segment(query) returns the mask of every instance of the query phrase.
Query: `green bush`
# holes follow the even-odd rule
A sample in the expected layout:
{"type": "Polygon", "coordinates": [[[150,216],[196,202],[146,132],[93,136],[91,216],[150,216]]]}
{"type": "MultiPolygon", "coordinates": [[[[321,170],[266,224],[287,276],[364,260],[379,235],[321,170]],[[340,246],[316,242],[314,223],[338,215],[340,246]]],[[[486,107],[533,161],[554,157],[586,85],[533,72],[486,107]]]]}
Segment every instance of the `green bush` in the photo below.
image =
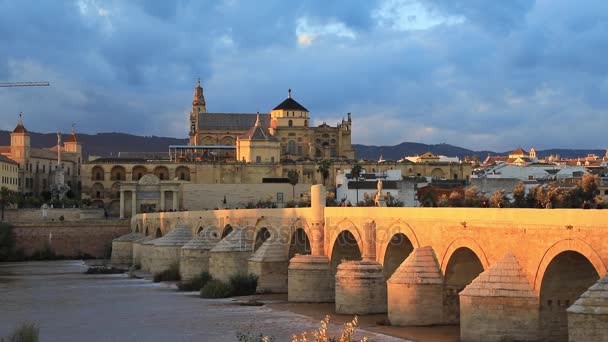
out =
{"type": "Polygon", "coordinates": [[[9,261],[15,252],[16,243],[15,236],[13,230],[13,226],[7,223],[2,222],[0,225],[0,261],[9,261]]]}
{"type": "Polygon", "coordinates": [[[200,275],[188,281],[181,281],[178,285],[178,290],[183,291],[199,291],[212,279],[211,275],[207,272],[202,272],[200,275]]]}
{"type": "Polygon", "coordinates": [[[170,281],[178,281],[181,279],[179,271],[179,264],[175,263],[172,263],[169,268],[159,273],[155,274],[154,273],[153,281],[155,282],[170,281]]]}
{"type": "Polygon", "coordinates": [[[38,326],[34,323],[25,322],[15,329],[10,336],[4,338],[0,338],[0,342],[37,342],[39,339],[39,330],[38,326]]]}
{"type": "Polygon", "coordinates": [[[233,296],[240,296],[251,295],[255,294],[257,286],[258,276],[253,274],[246,275],[244,274],[235,274],[230,279],[230,284],[233,289],[233,296]]]}
{"type": "Polygon", "coordinates": [[[225,283],[218,280],[211,280],[200,290],[200,298],[226,298],[232,296],[233,289],[231,285],[225,283]]]}

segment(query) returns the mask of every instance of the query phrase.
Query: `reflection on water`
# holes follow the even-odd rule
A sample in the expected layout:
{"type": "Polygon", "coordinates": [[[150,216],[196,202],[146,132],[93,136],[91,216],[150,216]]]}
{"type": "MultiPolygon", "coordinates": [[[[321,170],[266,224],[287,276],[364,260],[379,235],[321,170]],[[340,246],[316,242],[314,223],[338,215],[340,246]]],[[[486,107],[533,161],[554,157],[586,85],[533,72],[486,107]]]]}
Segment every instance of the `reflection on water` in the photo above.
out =
{"type": "MultiPolygon", "coordinates": [[[[294,333],[313,330],[319,326],[317,320],[287,312],[276,311],[266,307],[235,306],[231,300],[206,300],[198,298],[191,293],[178,293],[170,286],[139,279],[131,279],[123,275],[85,275],[86,266],[80,261],[51,261],[46,262],[0,263],[0,336],[6,336],[15,326],[25,321],[36,322],[40,327],[41,340],[46,341],[210,341],[235,341],[237,331],[257,331],[274,336],[277,341],[289,340],[294,333]]],[[[372,341],[397,341],[399,340],[365,331],[372,341]]],[[[341,327],[335,323],[330,329],[337,332],[341,327]]]]}

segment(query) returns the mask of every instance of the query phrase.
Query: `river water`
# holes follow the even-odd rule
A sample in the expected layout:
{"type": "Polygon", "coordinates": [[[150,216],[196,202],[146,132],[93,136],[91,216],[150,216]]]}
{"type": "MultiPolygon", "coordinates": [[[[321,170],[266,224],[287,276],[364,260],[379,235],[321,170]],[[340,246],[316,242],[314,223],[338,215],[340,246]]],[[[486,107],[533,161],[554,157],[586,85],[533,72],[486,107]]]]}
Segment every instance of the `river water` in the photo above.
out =
{"type": "MultiPolygon", "coordinates": [[[[318,327],[318,320],[291,312],[275,310],[267,306],[254,307],[236,305],[233,299],[207,300],[198,298],[195,293],[180,293],[168,284],[155,284],[148,280],[129,278],[125,275],[87,275],[82,273],[87,269],[82,261],[53,261],[43,262],[0,263],[0,337],[7,335],[22,322],[34,322],[39,325],[41,341],[218,341],[237,341],[237,332],[244,331],[263,333],[274,337],[277,342],[290,341],[293,334],[305,331],[312,331],[318,327]]],[[[370,341],[401,341],[403,340],[359,329],[359,335],[367,336],[370,341]]],[[[342,327],[338,324],[330,324],[330,331],[337,333],[342,327]]]]}

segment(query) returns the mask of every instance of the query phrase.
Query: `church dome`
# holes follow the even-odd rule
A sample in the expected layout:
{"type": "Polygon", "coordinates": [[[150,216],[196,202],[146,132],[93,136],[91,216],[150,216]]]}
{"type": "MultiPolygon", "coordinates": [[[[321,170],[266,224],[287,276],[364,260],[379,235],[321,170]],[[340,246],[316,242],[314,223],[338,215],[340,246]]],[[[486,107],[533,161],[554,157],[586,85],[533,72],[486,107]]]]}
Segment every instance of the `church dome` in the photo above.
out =
{"type": "Polygon", "coordinates": [[[302,111],[309,112],[308,110],[296,101],[291,97],[291,89],[289,89],[288,92],[288,98],[286,99],[273,109],[274,110],[281,110],[298,111],[302,111]]]}

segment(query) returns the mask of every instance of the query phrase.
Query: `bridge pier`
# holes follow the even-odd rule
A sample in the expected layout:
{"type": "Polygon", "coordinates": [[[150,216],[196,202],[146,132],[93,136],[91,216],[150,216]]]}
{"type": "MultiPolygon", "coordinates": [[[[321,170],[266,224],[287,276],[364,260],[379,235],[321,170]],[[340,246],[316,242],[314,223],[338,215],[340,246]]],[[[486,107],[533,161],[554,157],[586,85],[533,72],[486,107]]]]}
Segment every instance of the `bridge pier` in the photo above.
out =
{"type": "Polygon", "coordinates": [[[288,281],[288,268],[289,262],[286,248],[278,239],[278,232],[274,232],[274,234],[266,241],[258,249],[248,261],[248,268],[249,272],[258,276],[257,292],[285,293],[288,291],[287,285],[288,281]]]}
{"type": "Polygon", "coordinates": [[[334,301],[334,284],[331,273],[330,263],[327,257],[315,255],[297,255],[290,260],[288,271],[288,301],[293,302],[327,303],[334,301]]]}
{"type": "Polygon", "coordinates": [[[539,329],[539,298],[534,292],[522,268],[514,255],[509,253],[501,260],[482,273],[460,293],[460,319],[461,341],[503,341],[507,340],[526,341],[537,341],[539,329]]]}
{"type": "Polygon", "coordinates": [[[181,248],[180,269],[180,275],[182,280],[188,281],[198,276],[203,272],[209,272],[209,251],[215,246],[219,240],[215,227],[207,227],[181,248]]]}
{"type": "Polygon", "coordinates": [[[608,341],[608,276],[605,276],[587,290],[567,311],[569,341],[573,342],[594,341],[608,341]]]}
{"type": "Polygon", "coordinates": [[[335,307],[337,313],[346,314],[357,314],[361,315],[366,314],[385,313],[387,308],[386,289],[386,279],[384,278],[382,265],[376,262],[376,246],[375,242],[376,228],[374,221],[364,224],[364,231],[362,261],[356,261],[342,262],[338,267],[335,279],[335,307]]]}
{"type": "Polygon", "coordinates": [[[163,237],[156,239],[149,249],[149,265],[148,265],[150,273],[155,274],[165,271],[175,264],[179,266],[181,254],[181,248],[192,239],[192,233],[191,228],[183,224],[179,224],[171,231],[163,237]]]}
{"type": "Polygon", "coordinates": [[[433,249],[429,246],[424,246],[413,250],[387,282],[388,290],[388,317],[392,325],[402,326],[443,324],[443,276],[433,249]]]}
{"type": "Polygon", "coordinates": [[[248,271],[248,260],[253,251],[253,239],[245,228],[237,227],[230,234],[220,241],[210,250],[209,257],[209,272],[213,278],[227,283],[234,274],[246,274],[248,271]]]}
{"type": "Polygon", "coordinates": [[[117,238],[112,241],[111,264],[116,267],[122,267],[129,268],[133,262],[133,246],[135,241],[142,238],[143,234],[133,232],[128,234],[121,236],[117,238]]]}

